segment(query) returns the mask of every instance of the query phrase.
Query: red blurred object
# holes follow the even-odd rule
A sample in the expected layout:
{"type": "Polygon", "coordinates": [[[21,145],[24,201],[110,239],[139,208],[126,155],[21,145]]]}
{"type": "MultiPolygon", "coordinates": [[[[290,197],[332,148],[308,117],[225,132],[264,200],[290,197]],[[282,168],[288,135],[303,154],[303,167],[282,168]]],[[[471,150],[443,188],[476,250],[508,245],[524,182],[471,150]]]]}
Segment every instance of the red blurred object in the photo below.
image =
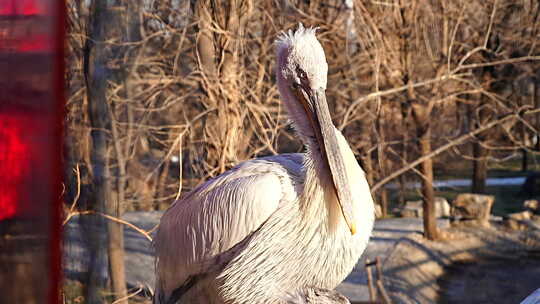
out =
{"type": "Polygon", "coordinates": [[[51,13],[45,0],[0,0],[0,52],[12,51],[17,52],[51,52],[54,40],[50,32],[51,22],[51,13]]]}
{"type": "Polygon", "coordinates": [[[4,113],[0,115],[1,126],[0,127],[0,158],[2,161],[0,164],[0,193],[3,193],[0,197],[0,220],[13,217],[22,206],[17,206],[17,203],[20,199],[19,187],[25,174],[28,174],[29,165],[26,160],[29,155],[29,147],[28,143],[23,142],[22,136],[24,133],[21,128],[20,117],[13,117],[4,113]]]}
{"type": "Polygon", "coordinates": [[[31,39],[22,40],[15,46],[17,52],[45,52],[50,51],[52,46],[51,37],[44,34],[39,34],[29,38],[31,39]]]}
{"type": "Polygon", "coordinates": [[[61,206],[62,169],[61,165],[63,97],[64,48],[65,2],[56,0],[0,0],[0,252],[0,303],[58,303],[60,278],[61,206]]]}
{"type": "MultiPolygon", "coordinates": [[[[3,109],[0,113],[0,161],[0,210],[0,220],[15,217],[29,218],[38,216],[39,212],[38,204],[32,203],[33,199],[39,198],[39,195],[30,195],[30,189],[40,191],[39,186],[36,182],[36,178],[44,178],[44,166],[46,166],[46,159],[43,159],[44,152],[40,146],[42,140],[38,140],[43,136],[43,132],[47,127],[44,120],[41,116],[26,112],[14,111],[3,109]]],[[[43,186],[49,185],[45,182],[43,186]]]]}
{"type": "Polygon", "coordinates": [[[28,218],[36,215],[42,203],[34,200],[41,194],[45,194],[49,183],[36,184],[37,179],[47,179],[47,173],[42,167],[49,162],[37,160],[49,150],[43,139],[50,135],[51,126],[42,122],[47,120],[52,124],[54,115],[53,86],[53,59],[55,40],[53,27],[55,23],[47,7],[51,5],[47,0],[0,0],[0,62],[2,71],[0,78],[0,220],[16,217],[28,218]],[[30,198],[29,193],[32,188],[34,196],[30,198]]]}
{"type": "Polygon", "coordinates": [[[21,15],[25,16],[42,14],[46,14],[46,7],[42,1],[36,0],[0,0],[0,15],[9,16],[21,16],[21,15]]]}

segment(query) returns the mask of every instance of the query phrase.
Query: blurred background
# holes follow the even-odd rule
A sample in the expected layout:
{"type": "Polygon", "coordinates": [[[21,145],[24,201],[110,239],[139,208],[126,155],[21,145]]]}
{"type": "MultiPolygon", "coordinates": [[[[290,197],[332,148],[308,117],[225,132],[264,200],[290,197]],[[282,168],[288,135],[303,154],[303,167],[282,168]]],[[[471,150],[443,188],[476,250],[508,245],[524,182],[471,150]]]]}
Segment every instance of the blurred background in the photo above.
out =
{"type": "MultiPolygon", "coordinates": [[[[335,125],[343,132],[367,176],[378,208],[373,246],[339,290],[355,301],[367,301],[369,285],[363,268],[366,260],[381,256],[386,279],[381,279],[394,302],[447,303],[470,303],[454,295],[475,293],[484,298],[470,299],[471,303],[499,303],[514,303],[535,289],[526,275],[512,286],[500,287],[491,282],[470,286],[455,274],[465,273],[474,281],[481,282],[476,273],[493,280],[517,267],[530,270],[529,278],[540,276],[539,216],[540,180],[540,4],[534,0],[405,0],[362,1],[344,0],[230,0],[66,0],[65,79],[65,110],[63,146],[63,262],[65,278],[60,296],[63,303],[150,303],[153,285],[152,235],[162,211],[201,182],[227,170],[239,162],[256,157],[304,150],[286,119],[275,82],[274,41],[280,32],[295,28],[299,22],[319,28],[317,34],[325,50],[329,67],[327,97],[335,125]],[[420,266],[434,261],[434,267],[424,269],[420,266]],[[408,255],[419,259],[400,259],[408,255]]],[[[27,0],[0,5],[0,52],[10,52],[10,60],[1,62],[4,83],[23,77],[40,91],[51,87],[40,75],[54,68],[34,61],[43,52],[48,22],[31,10],[41,2],[27,0]],[[5,43],[14,39],[29,41],[21,44],[5,43]],[[27,65],[32,72],[22,73],[27,65]]],[[[27,105],[40,113],[48,109],[27,105]]]]}

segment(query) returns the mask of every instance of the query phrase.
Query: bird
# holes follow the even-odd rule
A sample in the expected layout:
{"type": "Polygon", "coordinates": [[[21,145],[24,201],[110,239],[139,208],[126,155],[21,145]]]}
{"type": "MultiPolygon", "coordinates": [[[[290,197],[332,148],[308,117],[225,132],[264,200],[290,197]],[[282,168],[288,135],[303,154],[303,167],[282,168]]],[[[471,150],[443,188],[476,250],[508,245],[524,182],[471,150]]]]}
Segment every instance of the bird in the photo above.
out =
{"type": "Polygon", "coordinates": [[[317,28],[306,28],[300,23],[296,29],[280,33],[275,42],[277,64],[276,77],[279,93],[296,135],[304,144],[305,152],[274,155],[244,161],[227,171],[206,181],[172,204],[161,217],[154,241],[156,277],[154,304],[191,303],[240,304],[283,303],[284,294],[296,294],[306,297],[316,289],[330,291],[346,278],[367,246],[374,224],[374,204],[365,175],[344,136],[333,124],[326,98],[328,66],[324,50],[316,36],[317,28]]]}

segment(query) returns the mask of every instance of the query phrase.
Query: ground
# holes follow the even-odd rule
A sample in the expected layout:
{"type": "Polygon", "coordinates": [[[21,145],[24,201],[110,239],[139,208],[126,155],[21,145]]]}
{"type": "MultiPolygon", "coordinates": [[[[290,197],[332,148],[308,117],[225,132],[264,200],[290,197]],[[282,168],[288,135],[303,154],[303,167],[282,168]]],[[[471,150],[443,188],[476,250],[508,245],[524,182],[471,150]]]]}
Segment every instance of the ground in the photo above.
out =
{"type": "Polygon", "coordinates": [[[517,257],[495,258],[461,263],[457,262],[447,268],[445,273],[438,283],[442,292],[440,296],[440,303],[487,304],[504,301],[506,303],[519,303],[528,295],[539,287],[540,269],[540,256],[526,257],[517,257]]]}
{"type": "Polygon", "coordinates": [[[446,229],[447,240],[435,242],[428,241],[416,235],[410,235],[400,240],[385,263],[386,285],[392,293],[395,302],[400,303],[518,303],[540,286],[540,255],[540,229],[515,232],[507,231],[505,227],[497,223],[492,223],[492,228],[467,227],[446,229]]]}
{"type": "MultiPolygon", "coordinates": [[[[540,258],[538,254],[540,247],[540,229],[522,232],[510,232],[495,222],[491,228],[451,228],[447,220],[439,220],[438,225],[445,232],[446,240],[435,242],[426,241],[422,237],[422,220],[414,218],[396,218],[376,220],[373,236],[365,253],[349,277],[336,289],[353,301],[365,301],[369,300],[365,271],[363,266],[366,259],[373,260],[377,255],[383,260],[384,284],[390,292],[395,303],[487,303],[482,301],[485,297],[510,299],[510,293],[516,299],[521,299],[540,286],[533,278],[540,277],[540,258]],[[507,276],[511,274],[512,281],[501,279],[507,276]],[[469,302],[462,295],[468,295],[469,302]]],[[[125,231],[126,249],[126,268],[128,283],[132,291],[142,288],[152,288],[154,284],[152,248],[150,242],[140,234],[126,227],[125,231]]],[[[84,303],[77,292],[76,280],[81,279],[88,266],[88,254],[85,248],[85,241],[79,225],[80,218],[75,217],[66,228],[66,236],[64,265],[66,270],[68,303],[84,303]]],[[[158,221],[161,213],[157,212],[133,212],[125,215],[124,219],[146,230],[152,229],[158,221]]],[[[101,274],[106,275],[106,262],[101,267],[101,274]]],[[[519,303],[512,301],[499,302],[493,300],[488,303],[519,303]]],[[[144,303],[144,298],[139,298],[139,302],[133,303],[144,303]]],[[[94,233],[100,233],[97,227],[94,233]]]]}

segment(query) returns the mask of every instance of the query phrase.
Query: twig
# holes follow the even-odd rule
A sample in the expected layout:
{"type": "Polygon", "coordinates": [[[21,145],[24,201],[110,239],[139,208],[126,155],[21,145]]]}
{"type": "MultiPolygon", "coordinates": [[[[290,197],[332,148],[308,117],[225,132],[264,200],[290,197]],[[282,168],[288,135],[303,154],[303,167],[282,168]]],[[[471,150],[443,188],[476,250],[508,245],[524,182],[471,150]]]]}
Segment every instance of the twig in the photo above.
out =
{"type": "Polygon", "coordinates": [[[80,197],[80,186],[81,184],[80,179],[80,175],[79,164],[77,164],[75,169],[74,170],[76,174],[77,180],[77,190],[76,195],[71,206],[70,207],[67,217],[64,220],[62,224],[63,227],[69,220],[72,216],[71,214],[73,213],[78,201],[80,197]]]}
{"type": "Polygon", "coordinates": [[[495,0],[493,4],[493,8],[492,13],[490,17],[490,20],[487,32],[485,37],[484,44],[484,48],[488,49],[487,48],[492,29],[494,19],[497,8],[497,4],[498,0],[495,0]]]}
{"type": "Polygon", "coordinates": [[[456,72],[467,69],[472,69],[476,68],[493,66],[507,64],[517,63],[529,61],[538,61],[540,60],[540,56],[524,56],[522,57],[512,58],[494,61],[491,62],[481,63],[468,64],[459,66],[453,71],[456,72]]]}
{"type": "Polygon", "coordinates": [[[141,287],[139,287],[136,291],[124,297],[118,299],[111,303],[114,304],[119,303],[123,302],[123,301],[133,297],[140,293],[144,289],[141,287]]]}
{"type": "Polygon", "coordinates": [[[344,126],[345,127],[350,115],[351,115],[353,110],[359,105],[364,102],[371,99],[393,94],[405,91],[411,88],[415,88],[429,85],[435,83],[452,79],[457,79],[467,74],[459,74],[451,73],[453,74],[445,75],[431,79],[411,84],[407,84],[399,87],[387,90],[375,92],[367,95],[358,99],[351,104],[347,110],[338,129],[343,130],[344,126]]]}
{"type": "Polygon", "coordinates": [[[147,239],[151,242],[153,241],[152,237],[150,236],[148,232],[140,228],[133,224],[119,218],[114,217],[100,212],[90,211],[78,211],[70,213],[68,217],[65,221],[67,223],[73,216],[78,215],[85,215],[94,214],[99,215],[112,221],[125,225],[142,234],[147,239]]]}
{"type": "Polygon", "coordinates": [[[179,198],[181,194],[182,190],[182,186],[183,166],[183,160],[182,153],[183,155],[182,144],[182,139],[184,132],[183,132],[178,135],[177,141],[176,139],[175,143],[171,146],[173,147],[178,146],[179,148],[178,156],[179,170],[179,177],[177,194],[176,195],[175,200],[176,202],[179,198]]]}

